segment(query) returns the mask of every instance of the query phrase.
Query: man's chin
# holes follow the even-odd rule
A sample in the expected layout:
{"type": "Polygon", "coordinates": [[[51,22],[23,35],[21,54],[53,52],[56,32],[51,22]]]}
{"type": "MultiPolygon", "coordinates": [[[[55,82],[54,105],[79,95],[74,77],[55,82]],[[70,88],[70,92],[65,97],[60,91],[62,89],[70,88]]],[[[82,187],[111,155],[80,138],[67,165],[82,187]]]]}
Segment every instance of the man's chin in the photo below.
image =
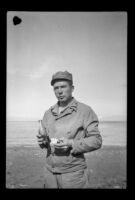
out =
{"type": "Polygon", "coordinates": [[[59,102],[66,102],[68,100],[60,99],[59,98],[59,102]]]}
{"type": "Polygon", "coordinates": [[[68,99],[62,98],[63,99],[59,98],[59,100],[58,98],[59,102],[66,102],[67,100],[68,99]]]}

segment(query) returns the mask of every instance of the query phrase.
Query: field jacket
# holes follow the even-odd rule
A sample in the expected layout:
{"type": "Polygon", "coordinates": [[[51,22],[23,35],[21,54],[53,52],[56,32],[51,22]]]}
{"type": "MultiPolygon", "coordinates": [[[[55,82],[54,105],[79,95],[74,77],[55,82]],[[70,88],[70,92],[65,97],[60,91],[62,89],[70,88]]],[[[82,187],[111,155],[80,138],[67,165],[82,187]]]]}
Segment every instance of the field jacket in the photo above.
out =
{"type": "Polygon", "coordinates": [[[83,104],[85,103],[78,102],[73,96],[72,99],[69,104],[65,107],[66,108],[59,113],[58,112],[58,102],[48,110],[45,113],[42,121],[42,125],[46,130],[50,138],[58,138],[65,137],[69,139],[73,139],[74,143],[72,148],[72,152],[71,154],[71,149],[65,152],[61,152],[57,151],[53,153],[52,154],[48,147],[47,151],[46,162],[46,167],[52,172],[61,173],[65,173],[74,171],[87,168],[86,167],[86,161],[84,155],[84,153],[90,152],[94,150],[96,150],[100,148],[102,144],[102,138],[98,129],[98,124],[99,122],[97,116],[90,106],[83,104]]]}

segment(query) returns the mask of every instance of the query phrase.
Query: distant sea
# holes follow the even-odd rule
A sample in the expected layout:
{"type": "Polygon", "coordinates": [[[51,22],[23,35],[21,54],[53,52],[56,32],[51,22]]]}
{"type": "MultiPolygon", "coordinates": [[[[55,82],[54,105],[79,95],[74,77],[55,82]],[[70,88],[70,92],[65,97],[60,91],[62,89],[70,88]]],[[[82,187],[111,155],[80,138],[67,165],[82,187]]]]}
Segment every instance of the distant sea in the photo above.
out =
{"type": "MultiPolygon", "coordinates": [[[[38,122],[36,121],[7,121],[6,126],[6,142],[7,146],[17,145],[32,146],[38,146],[36,137],[38,128],[38,122]]],[[[126,146],[126,136],[127,130],[126,132],[127,125],[125,121],[115,121],[117,122],[112,121],[102,122],[104,121],[100,122],[99,123],[99,130],[102,136],[103,140],[103,145],[113,145],[126,146]]]]}

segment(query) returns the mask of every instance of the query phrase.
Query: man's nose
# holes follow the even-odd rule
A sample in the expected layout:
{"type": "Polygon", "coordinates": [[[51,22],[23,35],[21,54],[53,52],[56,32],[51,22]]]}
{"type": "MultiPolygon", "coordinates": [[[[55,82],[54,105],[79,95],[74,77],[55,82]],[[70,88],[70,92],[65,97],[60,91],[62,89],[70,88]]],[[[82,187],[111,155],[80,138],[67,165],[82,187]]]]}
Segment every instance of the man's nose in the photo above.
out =
{"type": "Polygon", "coordinates": [[[62,90],[60,88],[58,91],[59,94],[62,94],[62,90]]]}

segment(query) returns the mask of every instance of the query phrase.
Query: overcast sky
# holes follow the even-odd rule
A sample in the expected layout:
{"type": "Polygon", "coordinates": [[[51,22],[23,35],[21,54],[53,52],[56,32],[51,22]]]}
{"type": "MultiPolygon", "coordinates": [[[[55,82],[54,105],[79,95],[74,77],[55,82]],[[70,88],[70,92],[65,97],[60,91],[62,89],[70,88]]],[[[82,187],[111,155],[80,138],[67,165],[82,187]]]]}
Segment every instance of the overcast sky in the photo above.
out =
{"type": "Polygon", "coordinates": [[[126,110],[127,70],[127,14],[124,12],[8,12],[7,15],[7,120],[37,120],[43,117],[44,112],[57,101],[50,83],[53,74],[58,71],[64,71],[66,70],[73,74],[73,78],[75,89],[73,95],[77,100],[91,106],[97,114],[100,120],[126,120],[126,110]],[[14,15],[16,15],[22,19],[21,23],[15,26],[12,20],[14,15]]]}

